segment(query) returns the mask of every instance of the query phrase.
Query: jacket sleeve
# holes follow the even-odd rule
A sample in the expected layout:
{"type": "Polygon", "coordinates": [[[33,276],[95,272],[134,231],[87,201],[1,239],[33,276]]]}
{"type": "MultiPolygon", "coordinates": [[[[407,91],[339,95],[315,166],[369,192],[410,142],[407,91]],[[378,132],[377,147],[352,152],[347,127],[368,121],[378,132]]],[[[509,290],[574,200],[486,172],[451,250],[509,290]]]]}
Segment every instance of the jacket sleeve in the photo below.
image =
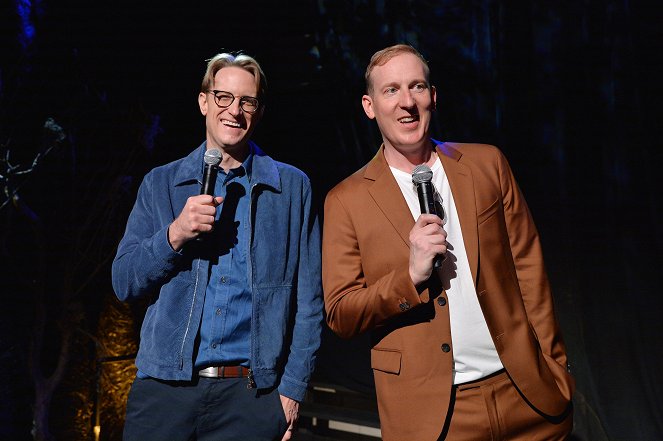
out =
{"type": "Polygon", "coordinates": [[[139,189],[137,198],[128,220],[124,235],[119,244],[117,252],[112,265],[112,284],[117,297],[122,301],[137,299],[147,294],[157,291],[176,270],[178,261],[182,259],[183,255],[173,250],[168,241],[168,228],[171,222],[160,225],[156,211],[154,193],[154,173],[150,172],[144,179],[139,189]]]}
{"type": "Polygon", "coordinates": [[[528,320],[537,338],[543,354],[553,358],[560,365],[566,369],[567,358],[558,323],[555,314],[551,290],[545,267],[538,233],[528,207],[515,179],[507,161],[500,151],[497,158],[497,164],[503,201],[504,213],[509,242],[523,301],[526,309],[528,320]]]}
{"type": "Polygon", "coordinates": [[[297,401],[301,401],[305,398],[306,389],[315,366],[316,355],[320,345],[323,315],[322,292],[320,276],[321,271],[320,242],[320,230],[317,216],[313,207],[310,183],[306,178],[302,189],[303,197],[302,226],[299,241],[299,262],[297,276],[296,309],[292,334],[292,339],[284,372],[278,387],[279,393],[297,401]]]}
{"type": "MultiPolygon", "coordinates": [[[[326,320],[331,329],[342,338],[349,338],[378,327],[390,319],[400,315],[422,302],[420,295],[411,280],[408,269],[408,255],[394,253],[387,258],[392,269],[380,268],[375,271],[375,280],[367,281],[364,265],[368,263],[364,259],[376,259],[373,255],[380,251],[371,248],[373,241],[367,239],[361,249],[356,224],[361,223],[364,229],[371,228],[366,208],[358,205],[348,208],[343,199],[343,190],[348,190],[348,198],[362,199],[356,195],[361,192],[361,188],[341,189],[337,187],[328,194],[325,203],[325,223],[323,231],[323,284],[325,295],[326,320]]],[[[428,290],[424,286],[422,296],[428,290]]]]}

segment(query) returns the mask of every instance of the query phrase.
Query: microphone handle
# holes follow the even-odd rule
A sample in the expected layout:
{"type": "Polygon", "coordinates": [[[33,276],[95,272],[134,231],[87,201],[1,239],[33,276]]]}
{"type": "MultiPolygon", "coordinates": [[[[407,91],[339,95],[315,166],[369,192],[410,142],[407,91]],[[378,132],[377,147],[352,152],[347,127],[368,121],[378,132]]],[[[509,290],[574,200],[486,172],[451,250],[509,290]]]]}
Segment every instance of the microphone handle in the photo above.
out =
{"type": "Polygon", "coordinates": [[[205,166],[202,185],[200,194],[214,195],[214,190],[218,169],[217,165],[205,164],[205,166]]]}
{"type": "MultiPolygon", "coordinates": [[[[215,184],[218,171],[218,166],[210,164],[205,164],[205,166],[202,185],[200,195],[204,194],[214,196],[215,184]]],[[[197,242],[203,242],[203,233],[200,233],[194,240],[197,242]]]]}
{"type": "MultiPolygon", "coordinates": [[[[435,205],[434,194],[432,183],[429,181],[427,182],[422,182],[417,186],[417,190],[421,213],[424,214],[434,214],[440,217],[435,205]]],[[[445,257],[444,255],[437,255],[434,260],[433,264],[434,268],[440,268],[445,257]]]]}

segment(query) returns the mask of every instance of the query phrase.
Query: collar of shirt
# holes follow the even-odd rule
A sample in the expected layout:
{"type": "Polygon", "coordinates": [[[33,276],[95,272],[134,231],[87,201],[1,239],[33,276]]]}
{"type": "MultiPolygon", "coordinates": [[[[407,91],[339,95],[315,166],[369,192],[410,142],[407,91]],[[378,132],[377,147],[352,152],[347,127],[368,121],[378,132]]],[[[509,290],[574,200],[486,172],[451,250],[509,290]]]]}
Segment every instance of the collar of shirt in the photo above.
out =
{"type": "Polygon", "coordinates": [[[246,174],[249,184],[251,181],[251,176],[254,153],[251,145],[249,153],[246,158],[241,165],[233,169],[231,169],[226,173],[223,169],[219,168],[219,172],[224,178],[224,183],[229,181],[236,177],[240,177],[246,174]]]}

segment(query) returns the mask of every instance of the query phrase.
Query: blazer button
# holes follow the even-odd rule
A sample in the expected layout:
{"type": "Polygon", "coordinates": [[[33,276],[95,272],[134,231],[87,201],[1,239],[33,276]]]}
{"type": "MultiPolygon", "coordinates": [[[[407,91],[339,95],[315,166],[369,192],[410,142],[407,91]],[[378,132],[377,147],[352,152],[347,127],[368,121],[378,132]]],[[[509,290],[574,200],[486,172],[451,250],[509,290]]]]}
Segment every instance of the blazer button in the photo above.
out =
{"type": "Polygon", "coordinates": [[[448,353],[450,350],[451,349],[449,344],[445,343],[441,345],[441,348],[443,352],[448,353]]]}
{"type": "Polygon", "coordinates": [[[445,306],[447,302],[445,298],[443,297],[438,297],[437,300],[438,305],[441,306],[445,306]]]}

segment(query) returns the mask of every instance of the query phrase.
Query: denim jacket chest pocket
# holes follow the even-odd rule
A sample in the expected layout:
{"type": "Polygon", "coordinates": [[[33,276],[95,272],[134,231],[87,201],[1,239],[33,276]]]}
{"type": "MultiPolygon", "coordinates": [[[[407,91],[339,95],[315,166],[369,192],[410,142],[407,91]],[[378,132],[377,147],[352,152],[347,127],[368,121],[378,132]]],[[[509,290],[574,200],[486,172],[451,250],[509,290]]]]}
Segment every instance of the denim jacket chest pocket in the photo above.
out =
{"type": "Polygon", "coordinates": [[[254,288],[262,288],[291,287],[296,284],[296,270],[298,266],[300,237],[302,233],[302,220],[299,212],[299,207],[284,207],[283,199],[278,197],[278,193],[264,191],[257,197],[257,203],[260,207],[257,214],[252,220],[253,226],[252,230],[251,249],[252,284],[254,288]]]}

